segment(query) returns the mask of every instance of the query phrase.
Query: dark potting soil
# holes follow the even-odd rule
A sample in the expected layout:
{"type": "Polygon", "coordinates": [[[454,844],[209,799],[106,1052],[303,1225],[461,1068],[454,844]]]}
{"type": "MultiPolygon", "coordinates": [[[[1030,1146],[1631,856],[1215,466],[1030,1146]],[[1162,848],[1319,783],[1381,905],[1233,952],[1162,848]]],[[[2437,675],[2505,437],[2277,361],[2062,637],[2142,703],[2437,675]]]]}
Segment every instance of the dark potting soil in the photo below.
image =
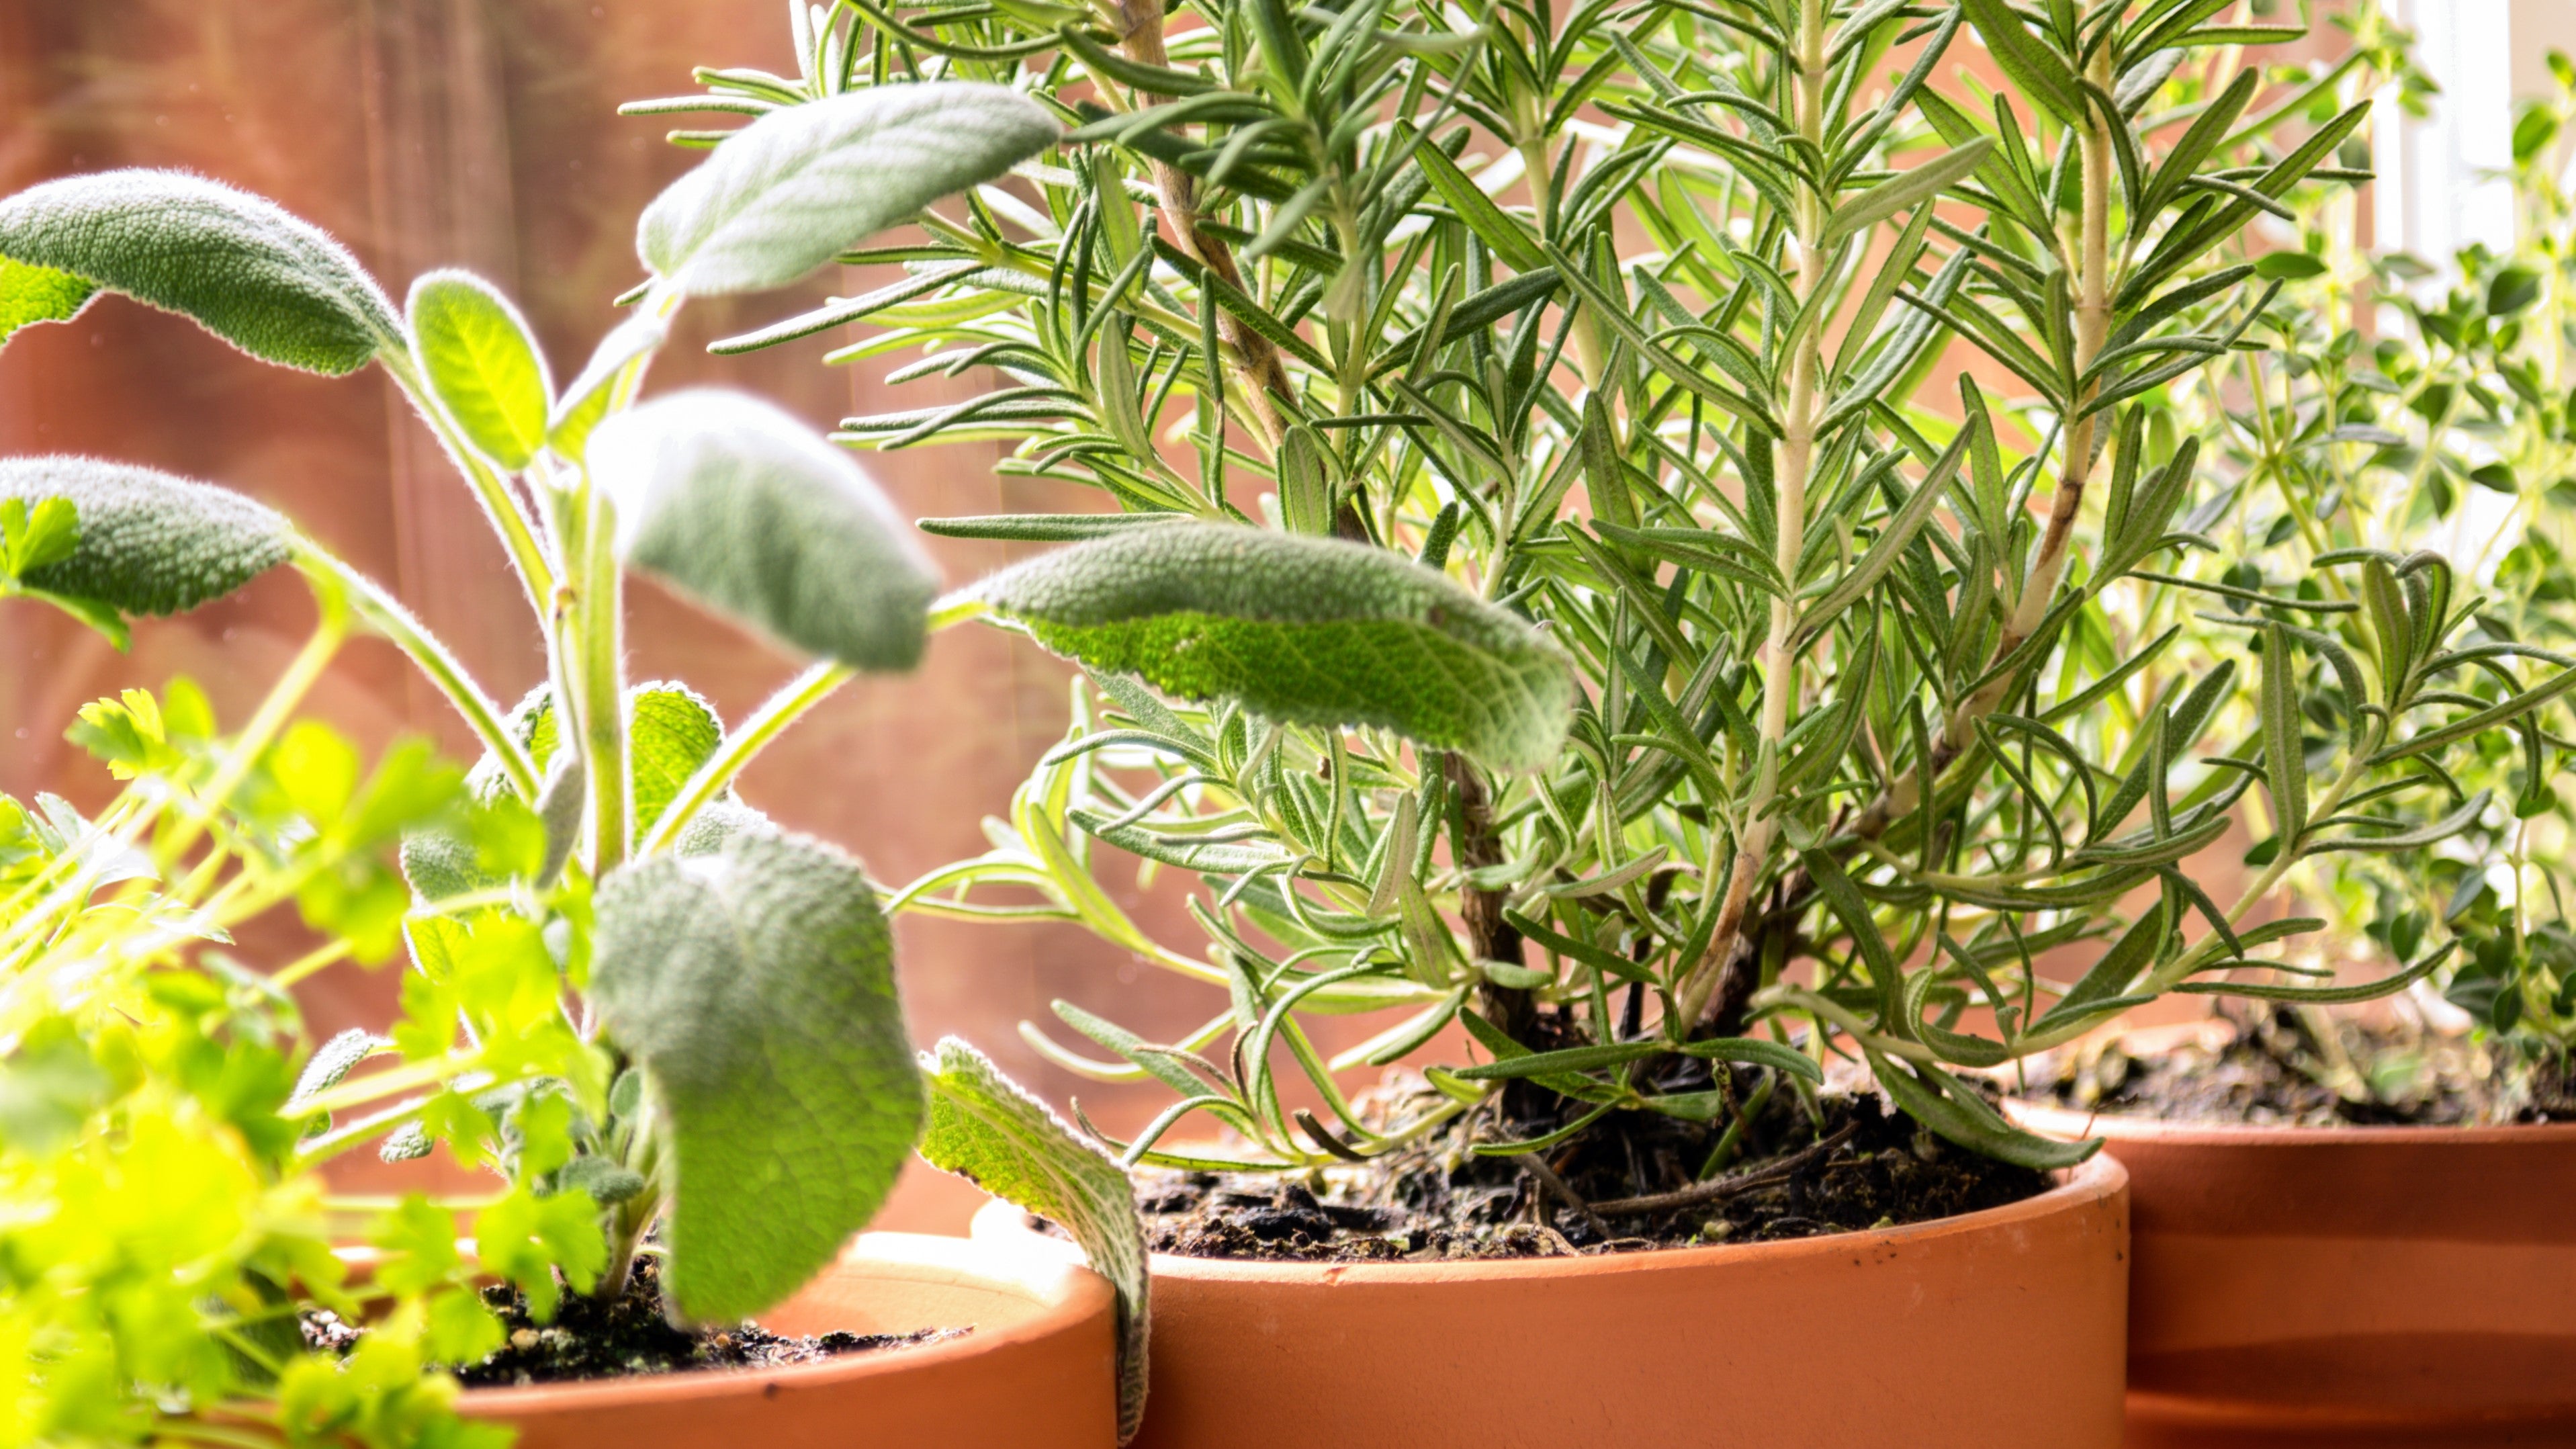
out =
{"type": "Polygon", "coordinates": [[[2298,1126],[2371,1125],[2491,1125],[2576,1120],[2576,1103],[2561,1080],[2500,1064],[2485,1045],[2411,1021],[2373,1022],[2264,1004],[2228,1004],[2204,1034],[2158,1050],[2132,1053],[2133,1044],[2113,1038],[2030,1064],[2027,1095],[2068,1108],[2181,1122],[2298,1126]]]}
{"type": "Polygon", "coordinates": [[[2052,1186],[2046,1174],[1993,1161],[1929,1136],[1870,1096],[1823,1096],[1813,1119],[1793,1093],[1781,1092],[1753,1118],[1731,1160],[1702,1175],[1721,1134],[1710,1127],[1640,1112],[1611,1114],[1593,1129],[1534,1158],[1475,1157],[1461,1131],[1370,1159],[1295,1175],[1142,1173],[1137,1180],[1150,1248],[1187,1256],[1240,1259],[1389,1262],[1545,1257],[1805,1237],[1921,1222],[2018,1202],[2052,1186]]]}
{"type": "MultiPolygon", "coordinates": [[[[672,1327],[662,1312],[658,1260],[647,1256],[637,1261],[624,1293],[613,1302],[566,1292],[551,1323],[537,1323],[523,1294],[513,1286],[495,1284],[482,1289],[485,1303],[500,1319],[508,1339],[505,1347],[480,1361],[453,1369],[459,1381],[470,1388],[606,1379],[704,1369],[763,1368],[809,1363],[844,1355],[945,1341],[971,1332],[970,1328],[934,1328],[894,1336],[836,1332],[811,1336],[779,1336],[748,1322],[732,1327],[689,1330],[672,1327]]],[[[361,1334],[325,1311],[307,1315],[304,1332],[311,1347],[346,1349],[361,1334]]]]}

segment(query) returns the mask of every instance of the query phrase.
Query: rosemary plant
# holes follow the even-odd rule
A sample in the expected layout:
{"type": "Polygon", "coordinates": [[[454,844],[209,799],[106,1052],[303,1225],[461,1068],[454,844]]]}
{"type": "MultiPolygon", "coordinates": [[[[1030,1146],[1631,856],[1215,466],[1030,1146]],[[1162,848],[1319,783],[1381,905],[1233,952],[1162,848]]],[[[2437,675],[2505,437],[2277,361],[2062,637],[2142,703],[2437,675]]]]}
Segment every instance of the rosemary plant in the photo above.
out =
{"type": "MultiPolygon", "coordinates": [[[[1305,1168],[1377,1157],[1440,1132],[1479,1155],[1594,1166],[1638,1195],[1674,1189],[1725,1165],[1754,1101],[1851,1056],[1924,1128],[2010,1162],[2056,1168],[2090,1152],[2013,1129],[1960,1072],[1999,1069],[2164,993],[2214,991],[2319,920],[2254,920],[2287,871],[2319,853],[2415,849],[2470,822],[2430,762],[2533,710],[2563,684],[2515,685],[2474,707],[2437,685],[2465,606],[2438,557],[2322,550],[2300,586],[2228,583],[2201,446],[2167,411],[2178,386],[2265,343],[2249,332],[2276,294],[2248,225],[2367,178],[2342,155],[2364,125],[2371,52],[2270,85],[2250,57],[2306,27],[2237,23],[2226,0],[1518,3],[884,4],[792,5],[800,72],[700,71],[708,92],[630,108],[788,114],[834,95],[970,79],[1033,95],[1068,124],[1063,161],[975,191],[914,241],[844,254],[904,278],[716,345],[731,353],[865,324],[828,362],[915,354],[891,376],[995,376],[970,402],[849,418],[835,439],[862,449],[1005,440],[1004,471],[1106,492],[1117,512],[926,520],[939,535],[1069,542],[951,601],[1087,665],[1067,735],[1018,792],[993,850],[913,882],[891,907],[971,918],[1071,920],[1222,996],[1199,1031],[1156,1045],[1070,1003],[1057,1013],[1114,1060],[1028,1032],[1052,1061],[1097,1080],[1160,1080],[1179,1100],[1120,1148],[1130,1165],[1305,1168]],[[1152,939],[1100,884],[1129,858],[1196,877],[1201,947],[1152,939]],[[1455,1025],[1473,1044],[1394,1105],[1353,1103],[1336,1073],[1408,1057],[1455,1025]],[[2214,846],[2257,814],[2279,843],[2226,902],[2202,883],[2214,846]],[[1354,1012],[1402,1014],[1363,1044],[1328,1058],[1308,1023],[1354,1012]],[[1623,1155],[1620,1144],[1679,1123],[1709,1150],[1623,1155]],[[1240,1144],[1214,1153],[1165,1138],[1217,1125],[1240,1144]]],[[[2434,968],[2432,952],[2365,987],[2245,987],[2323,1001],[2398,989],[2434,968]]]]}

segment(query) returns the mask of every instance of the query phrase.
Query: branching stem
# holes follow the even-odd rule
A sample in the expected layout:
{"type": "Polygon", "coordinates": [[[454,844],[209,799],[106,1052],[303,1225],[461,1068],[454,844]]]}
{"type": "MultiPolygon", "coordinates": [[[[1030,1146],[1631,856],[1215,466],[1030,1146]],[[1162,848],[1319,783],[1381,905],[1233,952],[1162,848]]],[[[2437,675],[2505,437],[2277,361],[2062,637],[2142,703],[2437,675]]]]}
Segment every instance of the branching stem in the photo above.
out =
{"type": "MultiPolygon", "coordinates": [[[[1821,412],[1822,326],[1804,328],[1789,360],[1780,460],[1775,479],[1777,496],[1775,561],[1780,577],[1791,582],[1790,594],[1772,597],[1767,635],[1758,659],[1763,683],[1754,784],[1735,833],[1736,850],[1709,949],[1692,970],[1677,1001],[1676,1028],[1687,1031],[1698,1024],[1731,969],[1753,891],[1774,844],[1781,754],[1803,674],[1791,640],[1796,626],[1795,585],[1805,547],[1807,492],[1821,412]]],[[[1795,85],[1796,124],[1805,140],[1821,146],[1825,132],[1825,8],[1822,0],[1802,0],[1795,85]]],[[[1795,300],[1803,308],[1827,282],[1822,239],[1827,220],[1827,197],[1810,187],[1797,196],[1795,300]]]]}

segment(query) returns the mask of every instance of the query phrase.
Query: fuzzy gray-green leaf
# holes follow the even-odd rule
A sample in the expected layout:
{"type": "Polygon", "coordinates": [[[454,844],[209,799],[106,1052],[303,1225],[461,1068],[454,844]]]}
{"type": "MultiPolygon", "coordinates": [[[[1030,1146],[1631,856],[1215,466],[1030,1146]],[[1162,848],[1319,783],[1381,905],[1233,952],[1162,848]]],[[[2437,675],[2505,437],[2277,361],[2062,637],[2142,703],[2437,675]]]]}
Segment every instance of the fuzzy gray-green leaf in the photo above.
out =
{"type": "Polygon", "coordinates": [[[140,467],[81,457],[51,456],[0,460],[0,499],[19,499],[31,506],[50,498],[68,499],[78,513],[79,540],[68,557],[28,570],[22,582],[55,594],[101,602],[121,612],[159,616],[179,613],[230,593],[288,558],[291,532],[283,517],[232,491],[140,467]]]}
{"type": "Polygon", "coordinates": [[[741,394],[696,390],[666,396],[603,421],[590,437],[587,454],[593,475],[615,500],[619,557],[791,647],[869,670],[907,670],[918,660],[938,577],[897,514],[855,461],[800,422],[765,402],[741,394]]]}
{"type": "Polygon", "coordinates": [[[96,295],[98,287],[86,279],[48,268],[21,263],[0,255],[0,344],[4,344],[18,329],[41,322],[67,322],[78,315],[96,295]]]}
{"type": "Polygon", "coordinates": [[[1554,759],[1568,727],[1576,686],[1564,652],[1520,617],[1485,602],[1402,554],[1355,543],[1224,525],[1178,524],[1098,539],[1031,560],[987,579],[976,591],[994,612],[1020,623],[1043,645],[1099,670],[1137,675],[1164,692],[1194,701],[1230,697],[1273,719],[1319,726],[1371,725],[1393,729],[1427,745],[1464,751],[1496,767],[1532,770],[1554,759]]]}
{"type": "Polygon", "coordinates": [[[652,271],[685,294],[702,296],[765,290],[786,285],[943,196],[1000,176],[1056,139],[1060,129],[1044,107],[1006,87],[980,83],[942,82],[876,86],[772,112],[729,136],[708,160],[669,187],[646,209],[639,223],[638,254],[652,271]]]}
{"type": "Polygon", "coordinates": [[[353,257],[323,232],[262,198],[180,171],[130,169],[66,177],[0,199],[0,258],[73,276],[192,319],[249,354],[274,363],[329,375],[352,373],[403,336],[390,300],[353,257]]]}
{"type": "Polygon", "coordinates": [[[440,271],[423,275],[412,285],[407,304],[414,357],[431,391],[471,445],[512,472],[524,468],[546,441],[551,385],[543,359],[517,309],[490,284],[464,271],[440,271]]]}
{"type": "Polygon", "coordinates": [[[611,872],[598,891],[592,994],[609,1034],[648,1073],[663,1120],[670,1259],[665,1284],[679,1313],[700,1322],[730,1321],[772,1308],[825,1266],[880,1207],[922,1124],[923,1094],[894,987],[891,936],[859,864],[824,843],[785,834],[750,833],[708,856],[655,856],[611,872]]]}
{"type": "MultiPolygon", "coordinates": [[[[631,686],[628,692],[628,752],[632,811],[638,836],[652,827],[684,784],[724,741],[724,727],[712,704],[685,685],[674,681],[648,681],[631,686]]],[[[552,759],[558,748],[550,689],[542,685],[514,711],[510,723],[535,761],[552,759]]]]}
{"type": "Polygon", "coordinates": [[[1149,1277],[1142,1228],[1129,1179],[1117,1163],[1003,1075],[980,1052],[957,1038],[946,1037],[920,1059],[931,1090],[929,1124],[919,1149],[925,1159],[994,1195],[1064,1227],[1119,1296],[1120,1443],[1132,1438],[1141,1423],[1147,1379],[1149,1277]]]}

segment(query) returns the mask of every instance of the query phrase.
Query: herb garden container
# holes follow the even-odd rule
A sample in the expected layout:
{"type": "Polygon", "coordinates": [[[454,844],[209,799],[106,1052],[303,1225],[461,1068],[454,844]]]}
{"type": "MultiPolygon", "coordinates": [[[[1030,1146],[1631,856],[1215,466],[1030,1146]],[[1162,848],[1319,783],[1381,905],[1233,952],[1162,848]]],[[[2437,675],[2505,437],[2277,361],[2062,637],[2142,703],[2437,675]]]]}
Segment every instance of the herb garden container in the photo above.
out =
{"type": "MultiPolygon", "coordinates": [[[[2128,1246],[2127,1176],[2105,1155],[2071,1171],[2053,1191],[2006,1207],[1890,1230],[1778,1242],[1577,1257],[1389,1264],[1227,1261],[1154,1254],[1151,1261],[1155,1332],[1141,1449],[1299,1449],[1342,1444],[1583,1449],[1612,1444],[1726,1443],[1733,1449],[1900,1443],[1916,1449],[2013,1444],[2078,1449],[2119,1444],[2128,1246]],[[1995,1379],[1993,1354],[2001,1344],[2029,1344],[2045,1370],[1995,1379]]],[[[1019,1209],[997,1202],[977,1215],[975,1238],[1069,1261],[1073,1245],[1036,1233],[1019,1209]]]]}
{"type": "Polygon", "coordinates": [[[761,1370],[717,1370],[638,1378],[468,1391],[461,1405],[466,1417],[506,1423],[518,1430],[517,1449],[814,1449],[864,1443],[964,1449],[1109,1449],[1116,1441],[1113,1294],[1103,1279],[1072,1263],[992,1251],[960,1239],[872,1232],[793,1299],[760,1319],[764,1327],[786,1334],[902,1333],[924,1328],[972,1328],[970,1334],[921,1346],[865,1351],[815,1363],[761,1370]]]}
{"type": "Polygon", "coordinates": [[[2130,1302],[2129,1446],[2576,1443],[2576,1188],[2576,1125],[2481,1127],[2286,1127],[2170,1123],[2015,1104],[2017,1119],[2049,1135],[2105,1137],[2131,1173],[2136,1259],[2130,1302]]]}

